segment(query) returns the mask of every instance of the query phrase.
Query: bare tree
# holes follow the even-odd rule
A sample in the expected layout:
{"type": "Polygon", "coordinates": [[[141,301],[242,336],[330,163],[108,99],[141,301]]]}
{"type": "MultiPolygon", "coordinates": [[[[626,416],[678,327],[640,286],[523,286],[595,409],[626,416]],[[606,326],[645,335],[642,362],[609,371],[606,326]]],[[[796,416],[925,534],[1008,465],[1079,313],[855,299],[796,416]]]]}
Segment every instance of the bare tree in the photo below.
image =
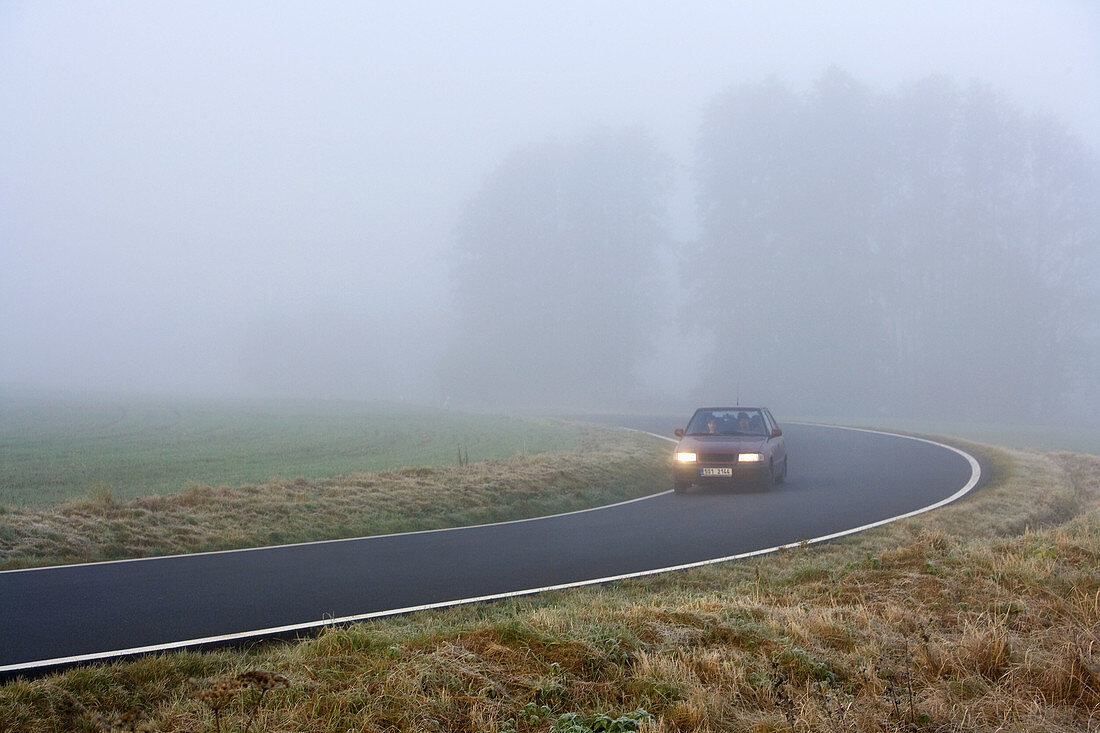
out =
{"type": "Polygon", "coordinates": [[[1089,286],[1096,273],[1098,180],[1096,160],[1050,121],[1028,118],[1002,101],[992,90],[977,86],[961,89],[947,79],[930,78],[891,95],[870,92],[840,71],[830,69],[807,95],[797,96],[776,82],[736,89],[712,105],[699,136],[698,167],[702,237],[685,251],[687,282],[698,292],[692,307],[714,325],[716,348],[705,385],[713,391],[736,382],[752,393],[778,396],[800,411],[931,412],[969,417],[1043,417],[1058,409],[1084,353],[1081,337],[1091,320],[1089,286]],[[738,292],[737,301],[714,299],[718,291],[738,292]]]}
{"type": "Polygon", "coordinates": [[[613,405],[629,394],[634,380],[633,369],[652,345],[650,336],[657,305],[650,292],[657,268],[656,252],[666,241],[662,220],[669,175],[668,163],[643,133],[628,130],[596,132],[577,140],[537,144],[514,153],[493,174],[467,208],[456,236],[454,329],[450,354],[444,366],[447,393],[454,401],[477,404],[561,406],[613,405]]]}

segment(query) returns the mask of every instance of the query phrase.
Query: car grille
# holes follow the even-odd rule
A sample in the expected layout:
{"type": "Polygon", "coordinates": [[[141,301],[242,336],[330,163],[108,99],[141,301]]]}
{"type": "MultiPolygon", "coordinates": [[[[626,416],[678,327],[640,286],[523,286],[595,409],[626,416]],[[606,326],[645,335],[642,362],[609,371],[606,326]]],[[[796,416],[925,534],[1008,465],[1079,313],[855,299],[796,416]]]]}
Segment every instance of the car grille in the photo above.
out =
{"type": "Polygon", "coordinates": [[[737,463],[738,457],[738,453],[698,453],[698,461],[702,463],[737,463]]]}

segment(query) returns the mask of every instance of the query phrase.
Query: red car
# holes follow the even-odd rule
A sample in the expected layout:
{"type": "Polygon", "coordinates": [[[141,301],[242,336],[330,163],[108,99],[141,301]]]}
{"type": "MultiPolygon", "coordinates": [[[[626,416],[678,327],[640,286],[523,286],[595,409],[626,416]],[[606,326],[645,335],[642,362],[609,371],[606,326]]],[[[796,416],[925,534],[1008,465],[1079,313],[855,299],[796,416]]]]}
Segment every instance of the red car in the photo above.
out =
{"type": "Polygon", "coordinates": [[[787,453],[782,431],[766,407],[700,407],[694,414],[685,429],[677,429],[674,434],[681,439],[676,448],[673,476],[674,491],[681,493],[693,485],[728,485],[749,482],[766,489],[786,479],[788,462],[787,453]]]}

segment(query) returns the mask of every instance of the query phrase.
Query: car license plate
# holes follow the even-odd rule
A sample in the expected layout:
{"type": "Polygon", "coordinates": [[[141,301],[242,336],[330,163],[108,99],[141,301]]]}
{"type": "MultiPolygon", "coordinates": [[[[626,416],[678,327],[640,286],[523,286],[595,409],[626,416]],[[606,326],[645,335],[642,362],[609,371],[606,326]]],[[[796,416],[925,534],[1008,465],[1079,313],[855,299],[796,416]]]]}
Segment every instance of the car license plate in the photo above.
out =
{"type": "Polygon", "coordinates": [[[732,477],[733,473],[732,467],[704,467],[700,469],[701,476],[706,477],[732,477]]]}

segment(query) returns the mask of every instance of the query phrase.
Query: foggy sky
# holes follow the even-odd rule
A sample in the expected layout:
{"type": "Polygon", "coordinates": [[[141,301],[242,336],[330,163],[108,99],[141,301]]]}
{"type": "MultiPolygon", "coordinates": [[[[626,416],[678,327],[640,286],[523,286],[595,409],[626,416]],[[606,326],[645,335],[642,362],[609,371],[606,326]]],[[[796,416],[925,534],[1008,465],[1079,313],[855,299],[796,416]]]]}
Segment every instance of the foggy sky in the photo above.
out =
{"type": "Polygon", "coordinates": [[[601,127],[639,126],[649,131],[678,166],[680,180],[667,227],[679,240],[696,236],[688,168],[702,111],[720,92],[741,83],[772,77],[803,90],[832,65],[881,91],[936,73],[991,85],[1022,110],[1055,116],[1095,151],[1100,150],[1100,4],[1076,2],[461,3],[0,2],[0,380],[0,388],[147,390],[184,393],[294,391],[434,399],[425,367],[447,330],[448,253],[463,207],[510,151],[529,143],[601,127]],[[376,344],[401,342],[401,356],[384,370],[370,360],[376,344]]]}

